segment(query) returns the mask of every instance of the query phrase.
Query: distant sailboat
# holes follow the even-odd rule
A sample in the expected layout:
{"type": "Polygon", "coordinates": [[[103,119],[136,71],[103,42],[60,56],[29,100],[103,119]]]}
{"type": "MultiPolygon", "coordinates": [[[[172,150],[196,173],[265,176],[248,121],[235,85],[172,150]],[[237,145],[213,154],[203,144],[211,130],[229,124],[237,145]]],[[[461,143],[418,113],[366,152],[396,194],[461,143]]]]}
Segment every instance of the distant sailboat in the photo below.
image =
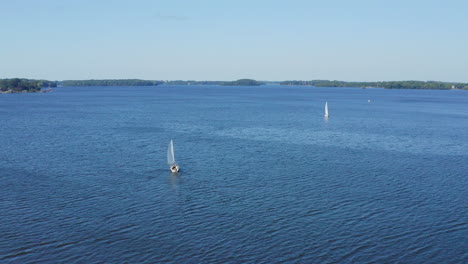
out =
{"type": "Polygon", "coordinates": [[[328,108],[328,104],[326,101],[325,106],[325,112],[324,117],[328,118],[329,117],[328,108]]]}
{"type": "Polygon", "coordinates": [[[175,161],[174,150],[173,141],[171,140],[168,147],[167,156],[167,161],[170,166],[170,168],[171,172],[175,173],[179,172],[179,167],[176,163],[175,161]]]}

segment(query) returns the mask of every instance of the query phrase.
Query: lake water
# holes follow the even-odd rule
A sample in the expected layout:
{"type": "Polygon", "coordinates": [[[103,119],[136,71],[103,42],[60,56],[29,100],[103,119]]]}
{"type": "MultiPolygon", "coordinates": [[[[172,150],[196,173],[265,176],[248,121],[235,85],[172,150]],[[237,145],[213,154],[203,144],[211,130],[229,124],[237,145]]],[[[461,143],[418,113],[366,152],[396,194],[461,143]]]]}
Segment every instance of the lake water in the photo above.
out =
{"type": "Polygon", "coordinates": [[[152,87],[65,87],[43,94],[0,94],[0,263],[467,263],[468,259],[468,91],[400,90],[264,86],[256,87],[180,86],[152,87]],[[177,175],[171,175],[166,160],[166,151],[170,138],[174,140],[176,159],[183,170],[177,175]],[[330,118],[323,118],[324,102],[328,101],[330,118]]]}

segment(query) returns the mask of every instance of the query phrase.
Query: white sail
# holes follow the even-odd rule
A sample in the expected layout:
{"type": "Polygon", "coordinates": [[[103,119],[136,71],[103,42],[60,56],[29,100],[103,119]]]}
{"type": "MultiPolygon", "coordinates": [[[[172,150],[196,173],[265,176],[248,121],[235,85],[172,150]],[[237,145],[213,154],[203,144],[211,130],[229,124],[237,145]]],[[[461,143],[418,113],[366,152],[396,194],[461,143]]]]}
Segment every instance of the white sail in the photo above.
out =
{"type": "Polygon", "coordinates": [[[168,147],[167,156],[167,161],[169,165],[171,165],[175,164],[175,159],[174,152],[173,141],[171,140],[168,147]]]}
{"type": "Polygon", "coordinates": [[[326,101],[325,108],[325,112],[324,116],[327,117],[329,116],[328,111],[328,105],[326,101]]]}

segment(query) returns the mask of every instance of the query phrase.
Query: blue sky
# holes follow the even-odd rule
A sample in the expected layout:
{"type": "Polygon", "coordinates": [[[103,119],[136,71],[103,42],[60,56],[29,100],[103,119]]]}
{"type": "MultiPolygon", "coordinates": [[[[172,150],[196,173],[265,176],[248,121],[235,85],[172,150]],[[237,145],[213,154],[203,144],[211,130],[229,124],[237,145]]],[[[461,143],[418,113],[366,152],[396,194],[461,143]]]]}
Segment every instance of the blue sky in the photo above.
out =
{"type": "Polygon", "coordinates": [[[73,79],[135,78],[161,80],[232,80],[242,78],[253,78],[259,80],[300,80],[323,79],[358,81],[397,80],[434,80],[468,82],[468,1],[398,1],[361,0],[347,1],[331,0],[327,1],[205,0],[191,1],[173,0],[95,1],[85,0],[68,0],[19,1],[0,0],[0,78],[22,77],[58,80],[73,79]]]}

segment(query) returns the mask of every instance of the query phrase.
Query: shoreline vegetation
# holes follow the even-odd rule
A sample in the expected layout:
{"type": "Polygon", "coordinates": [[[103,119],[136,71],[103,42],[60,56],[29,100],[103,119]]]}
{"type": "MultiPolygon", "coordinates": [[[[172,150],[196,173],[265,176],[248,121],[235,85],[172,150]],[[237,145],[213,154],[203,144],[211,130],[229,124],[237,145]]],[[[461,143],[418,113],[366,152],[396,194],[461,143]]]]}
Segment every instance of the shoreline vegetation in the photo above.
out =
{"type": "Polygon", "coordinates": [[[155,86],[159,85],[164,84],[164,81],[149,80],[131,79],[109,79],[97,80],[91,79],[93,80],[66,80],[59,82],[59,85],[64,86],[155,86]]]}
{"type": "Polygon", "coordinates": [[[287,86],[335,87],[372,88],[397,89],[427,89],[450,90],[468,90],[468,83],[429,81],[394,81],[372,82],[354,82],[322,80],[313,80],[307,81],[295,80],[278,82],[258,81],[251,79],[241,79],[234,81],[214,81],[174,80],[170,81],[154,80],[128,79],[76,80],[53,81],[28,79],[22,78],[13,78],[9,79],[0,79],[0,93],[17,93],[40,92],[51,92],[53,87],[62,86],[66,87],[101,86],[147,86],[170,85],[209,85],[232,86],[258,86],[268,84],[287,86]]]}
{"type": "Polygon", "coordinates": [[[10,79],[0,79],[0,93],[18,93],[41,92],[48,92],[52,90],[52,88],[57,87],[57,81],[38,80],[19,78],[12,78],[10,79]],[[49,89],[42,89],[47,88],[49,89]]]}
{"type": "Polygon", "coordinates": [[[449,82],[431,81],[392,81],[370,82],[354,82],[322,80],[312,80],[310,81],[286,81],[280,82],[280,85],[299,86],[329,87],[344,87],[367,88],[373,88],[396,89],[433,89],[444,90],[461,89],[468,90],[468,83],[449,82]]]}
{"type": "Polygon", "coordinates": [[[146,86],[169,85],[212,85],[235,86],[259,86],[265,83],[250,79],[241,79],[234,81],[196,81],[192,80],[186,81],[181,80],[169,81],[148,80],[132,79],[109,79],[105,80],[66,80],[59,82],[59,85],[64,86],[146,86]]]}
{"type": "Polygon", "coordinates": [[[372,88],[399,89],[440,89],[444,90],[457,89],[463,89],[468,90],[468,83],[431,81],[395,81],[373,82],[354,82],[322,80],[298,81],[297,80],[276,82],[260,81],[249,79],[241,79],[234,81],[206,81],[184,80],[169,80],[164,81],[158,80],[121,79],[120,79],[110,79],[106,80],[65,80],[57,83],[61,86],[145,86],[168,85],[210,85],[233,86],[258,86],[268,84],[287,86],[303,86],[326,87],[337,87],[372,88]]]}

